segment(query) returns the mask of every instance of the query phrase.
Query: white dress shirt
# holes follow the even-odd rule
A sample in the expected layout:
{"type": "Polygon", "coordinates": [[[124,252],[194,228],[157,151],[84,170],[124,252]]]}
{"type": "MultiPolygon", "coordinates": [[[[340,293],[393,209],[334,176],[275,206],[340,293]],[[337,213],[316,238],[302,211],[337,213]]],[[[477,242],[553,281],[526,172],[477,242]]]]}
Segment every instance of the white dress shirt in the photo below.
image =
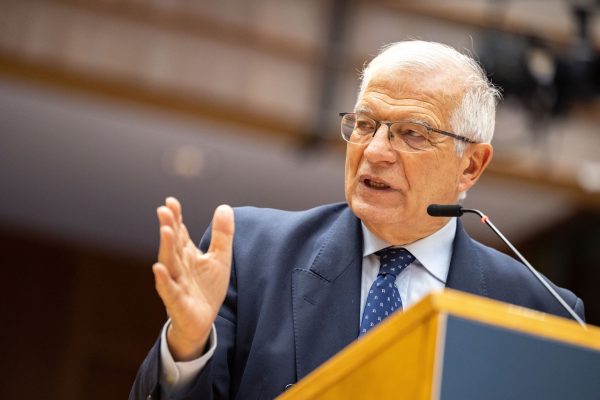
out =
{"type": "MultiPolygon", "coordinates": [[[[410,244],[402,246],[413,254],[415,260],[396,277],[396,283],[405,309],[409,307],[431,292],[442,290],[445,286],[452,254],[452,250],[456,227],[456,219],[452,218],[445,226],[431,235],[410,244]]],[[[217,336],[214,324],[209,338],[208,351],[198,359],[186,362],[175,362],[168,349],[166,333],[170,320],[163,327],[161,338],[161,386],[166,399],[166,392],[174,396],[177,392],[186,390],[214,353],[217,343],[217,336]]],[[[391,245],[370,232],[362,223],[363,243],[363,250],[360,315],[356,316],[360,322],[369,290],[376,278],[379,270],[379,257],[374,253],[391,245]]]]}
{"type": "MultiPolygon", "coordinates": [[[[407,245],[399,246],[406,248],[416,259],[396,277],[396,283],[405,309],[417,302],[432,291],[442,290],[445,286],[452,254],[452,247],[455,235],[456,225],[456,219],[452,218],[445,226],[431,235],[407,245]]],[[[379,257],[373,253],[393,245],[377,237],[363,224],[363,252],[360,318],[362,316],[368,293],[379,272],[379,257]]]]}

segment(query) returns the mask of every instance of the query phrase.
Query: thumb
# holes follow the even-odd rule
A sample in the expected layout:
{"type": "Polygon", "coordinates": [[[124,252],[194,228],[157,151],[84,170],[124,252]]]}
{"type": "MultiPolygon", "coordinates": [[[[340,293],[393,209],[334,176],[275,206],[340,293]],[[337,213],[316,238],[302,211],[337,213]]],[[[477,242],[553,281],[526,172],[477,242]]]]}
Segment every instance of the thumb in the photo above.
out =
{"type": "Polygon", "coordinates": [[[226,265],[230,265],[231,263],[232,246],[234,231],[234,216],[233,209],[227,205],[220,205],[215,211],[213,218],[212,225],[211,243],[208,252],[214,255],[217,260],[226,265]]]}

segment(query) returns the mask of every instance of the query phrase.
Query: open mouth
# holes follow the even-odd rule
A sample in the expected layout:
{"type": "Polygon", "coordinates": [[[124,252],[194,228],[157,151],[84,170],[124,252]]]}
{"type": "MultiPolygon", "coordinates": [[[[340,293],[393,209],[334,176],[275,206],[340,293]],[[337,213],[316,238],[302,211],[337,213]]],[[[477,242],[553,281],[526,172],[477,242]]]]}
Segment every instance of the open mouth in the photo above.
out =
{"type": "Polygon", "coordinates": [[[363,182],[367,187],[378,190],[383,190],[390,189],[390,186],[386,184],[381,182],[377,182],[371,179],[364,179],[363,182]]]}

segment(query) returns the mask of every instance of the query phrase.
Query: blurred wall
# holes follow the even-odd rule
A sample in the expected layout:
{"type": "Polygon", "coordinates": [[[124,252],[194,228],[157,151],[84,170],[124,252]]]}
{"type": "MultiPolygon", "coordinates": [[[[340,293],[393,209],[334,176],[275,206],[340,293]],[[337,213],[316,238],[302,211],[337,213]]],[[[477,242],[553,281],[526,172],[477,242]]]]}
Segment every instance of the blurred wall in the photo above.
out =
{"type": "MultiPolygon", "coordinates": [[[[343,201],[343,145],[339,138],[337,113],[353,109],[360,66],[385,43],[408,38],[436,40],[473,52],[481,31],[490,23],[488,1],[424,2],[303,1],[212,1],[2,0],[0,8],[0,254],[7,282],[2,292],[3,316],[8,323],[1,336],[9,354],[0,363],[5,397],[10,398],[120,398],[126,397],[137,368],[164,323],[164,311],[154,291],[150,266],[155,258],[158,236],[155,209],[169,195],[180,197],[192,235],[199,239],[217,204],[303,209],[328,202],[343,201]]],[[[598,173],[600,140],[597,130],[597,109],[593,104],[561,118],[534,125],[521,103],[508,99],[499,109],[495,142],[496,156],[487,174],[467,198],[467,205],[485,210],[508,236],[517,242],[534,264],[558,283],[574,289],[586,302],[589,322],[600,324],[600,298],[594,289],[600,281],[596,266],[600,260],[598,173]],[[531,133],[543,129],[543,137],[531,133]]],[[[506,30],[534,29],[560,46],[573,37],[568,12],[559,0],[536,4],[507,1],[504,12],[506,30]]],[[[465,219],[469,231],[481,241],[505,250],[477,220],[465,219]]]]}

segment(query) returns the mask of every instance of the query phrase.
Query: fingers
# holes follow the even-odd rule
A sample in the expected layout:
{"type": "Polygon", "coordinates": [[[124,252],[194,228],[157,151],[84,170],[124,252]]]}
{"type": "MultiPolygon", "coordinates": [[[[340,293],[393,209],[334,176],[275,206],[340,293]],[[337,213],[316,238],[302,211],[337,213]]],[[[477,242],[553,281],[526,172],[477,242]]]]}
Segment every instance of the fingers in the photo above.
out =
{"type": "Polygon", "coordinates": [[[209,249],[209,253],[214,254],[214,257],[220,262],[225,265],[230,265],[231,261],[232,247],[234,231],[234,216],[233,209],[227,205],[220,205],[215,211],[212,223],[212,232],[211,241],[209,249]]]}
{"type": "Polygon", "coordinates": [[[181,223],[183,219],[182,214],[182,208],[180,203],[176,198],[172,197],[167,197],[165,201],[165,206],[169,208],[172,212],[177,223],[181,223]]]}
{"type": "Polygon", "coordinates": [[[158,261],[165,266],[173,279],[177,280],[183,272],[182,268],[181,257],[178,256],[175,241],[174,232],[170,226],[161,226],[160,231],[160,239],[158,261]]]}
{"type": "Polygon", "coordinates": [[[180,203],[176,198],[172,197],[167,197],[165,201],[165,206],[169,208],[173,214],[174,226],[177,237],[178,245],[180,249],[187,245],[190,239],[184,224],[183,225],[182,207],[180,203]]]}
{"type": "Polygon", "coordinates": [[[194,244],[191,240],[188,232],[183,221],[182,212],[182,208],[178,200],[173,197],[168,197],[165,201],[165,205],[158,208],[159,218],[161,225],[167,224],[173,228],[175,234],[178,256],[182,256],[181,252],[183,248],[190,245],[195,248],[194,244]]]}
{"type": "Polygon", "coordinates": [[[168,197],[165,202],[165,205],[158,208],[157,213],[160,224],[160,240],[158,260],[166,267],[173,278],[177,280],[186,269],[190,268],[193,264],[190,259],[184,255],[184,248],[189,247],[192,249],[196,249],[188,234],[186,227],[182,222],[181,207],[180,203],[173,197],[168,197]]]}
{"type": "MultiPolygon", "coordinates": [[[[186,228],[182,221],[181,205],[174,197],[168,197],[165,202],[165,206],[158,207],[157,212],[160,223],[160,240],[158,261],[165,267],[171,278],[178,282],[181,275],[189,272],[196,263],[197,257],[202,255],[190,239],[186,228]]],[[[234,214],[232,208],[226,205],[220,205],[215,211],[212,224],[212,237],[209,252],[214,260],[223,265],[229,266],[231,262],[232,245],[234,232],[234,214]]]]}
{"type": "Polygon", "coordinates": [[[155,278],[155,286],[157,291],[163,302],[167,308],[174,303],[179,295],[179,289],[176,284],[172,279],[165,265],[159,263],[155,263],[152,268],[155,278]]]}

